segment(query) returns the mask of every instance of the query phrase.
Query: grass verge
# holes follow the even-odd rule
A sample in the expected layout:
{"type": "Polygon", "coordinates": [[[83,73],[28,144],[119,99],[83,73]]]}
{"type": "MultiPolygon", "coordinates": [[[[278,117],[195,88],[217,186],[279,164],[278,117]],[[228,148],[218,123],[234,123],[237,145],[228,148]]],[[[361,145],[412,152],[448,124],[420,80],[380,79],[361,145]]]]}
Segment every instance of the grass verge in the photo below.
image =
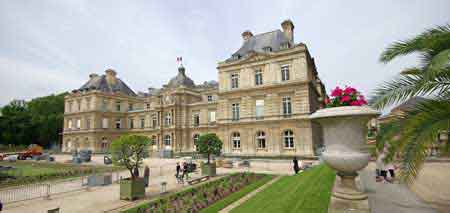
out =
{"type": "Polygon", "coordinates": [[[206,208],[200,211],[202,213],[215,213],[223,209],[229,205],[240,199],[246,195],[251,192],[270,181],[274,176],[270,175],[268,175],[263,178],[253,183],[234,193],[221,200],[206,208]]]}
{"type": "Polygon", "coordinates": [[[321,165],[315,167],[312,169],[295,176],[286,176],[282,178],[254,196],[244,203],[231,211],[232,213],[252,212],[256,212],[260,213],[265,212],[313,212],[318,213],[323,212],[327,212],[331,197],[331,192],[335,177],[335,172],[330,168],[325,165],[321,165]]]}

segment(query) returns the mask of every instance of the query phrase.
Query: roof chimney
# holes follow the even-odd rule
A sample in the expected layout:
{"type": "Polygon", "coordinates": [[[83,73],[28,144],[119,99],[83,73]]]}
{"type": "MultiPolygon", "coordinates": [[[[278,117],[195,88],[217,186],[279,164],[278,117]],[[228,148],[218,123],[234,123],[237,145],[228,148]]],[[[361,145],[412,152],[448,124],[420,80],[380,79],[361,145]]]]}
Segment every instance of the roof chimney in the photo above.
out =
{"type": "Polygon", "coordinates": [[[242,33],[242,37],[244,41],[245,42],[249,40],[253,35],[251,32],[252,31],[247,30],[242,33]]]}
{"type": "Polygon", "coordinates": [[[289,18],[281,23],[282,28],[285,35],[289,40],[289,41],[293,43],[294,41],[294,25],[293,23],[289,18]]]}
{"type": "Polygon", "coordinates": [[[116,71],[112,69],[108,69],[105,71],[106,75],[106,79],[108,83],[113,84],[113,85],[117,83],[117,79],[116,75],[117,75],[116,71]]]}

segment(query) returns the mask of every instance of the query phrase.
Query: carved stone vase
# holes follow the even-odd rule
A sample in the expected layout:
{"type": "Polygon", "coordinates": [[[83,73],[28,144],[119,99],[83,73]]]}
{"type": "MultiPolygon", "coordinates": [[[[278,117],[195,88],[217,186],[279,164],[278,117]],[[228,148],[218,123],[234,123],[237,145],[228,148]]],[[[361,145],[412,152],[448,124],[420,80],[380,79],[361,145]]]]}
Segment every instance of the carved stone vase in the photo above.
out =
{"type": "Polygon", "coordinates": [[[333,196],[343,199],[352,200],[360,200],[367,199],[367,195],[358,189],[354,180],[358,175],[357,171],[361,170],[367,166],[369,161],[370,156],[367,145],[367,133],[369,120],[379,115],[379,112],[367,106],[344,106],[342,107],[337,107],[321,109],[312,114],[311,118],[322,126],[325,150],[322,154],[323,161],[332,168],[337,171],[337,180],[333,192],[333,196]]]}

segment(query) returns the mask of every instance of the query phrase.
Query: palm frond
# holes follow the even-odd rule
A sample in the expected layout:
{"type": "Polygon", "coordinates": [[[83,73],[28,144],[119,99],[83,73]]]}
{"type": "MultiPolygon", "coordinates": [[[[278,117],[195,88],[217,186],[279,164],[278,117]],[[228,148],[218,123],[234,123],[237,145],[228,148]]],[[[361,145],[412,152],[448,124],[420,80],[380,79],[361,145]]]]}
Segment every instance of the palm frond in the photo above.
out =
{"type": "Polygon", "coordinates": [[[400,144],[405,144],[401,151],[402,156],[401,179],[409,184],[412,183],[417,176],[423,164],[428,153],[429,145],[435,143],[437,140],[438,131],[447,128],[447,125],[450,119],[450,102],[438,100],[429,100],[419,104],[414,110],[407,113],[404,129],[401,136],[400,144]]]}
{"type": "Polygon", "coordinates": [[[438,26],[427,30],[423,33],[413,38],[408,40],[395,42],[388,47],[381,55],[379,60],[384,63],[387,63],[399,56],[410,54],[416,52],[427,52],[430,58],[437,54],[443,50],[450,48],[450,24],[442,26],[438,26]]]}
{"type": "Polygon", "coordinates": [[[395,79],[388,81],[384,82],[380,87],[376,88],[374,92],[369,101],[369,104],[373,107],[378,109],[382,109],[386,106],[401,102],[409,98],[417,95],[418,91],[420,91],[420,87],[423,83],[423,75],[400,75],[395,79]]]}

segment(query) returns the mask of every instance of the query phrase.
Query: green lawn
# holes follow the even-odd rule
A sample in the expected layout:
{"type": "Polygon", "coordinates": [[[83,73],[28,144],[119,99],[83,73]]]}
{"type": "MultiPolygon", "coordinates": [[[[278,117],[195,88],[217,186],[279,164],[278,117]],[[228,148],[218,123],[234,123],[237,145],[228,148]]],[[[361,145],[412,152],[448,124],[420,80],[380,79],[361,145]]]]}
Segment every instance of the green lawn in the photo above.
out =
{"type": "Polygon", "coordinates": [[[316,213],[327,212],[331,196],[331,192],[335,177],[335,172],[325,165],[321,165],[315,167],[312,169],[295,176],[285,176],[241,205],[231,211],[235,213],[242,212],[255,212],[259,213],[266,212],[312,212],[316,213]]]}
{"type": "Polygon", "coordinates": [[[268,175],[263,178],[257,181],[234,193],[206,208],[200,211],[202,213],[215,213],[223,209],[232,203],[238,200],[254,190],[258,188],[271,180],[273,177],[272,175],[268,175]]]}
{"type": "Polygon", "coordinates": [[[43,181],[57,179],[70,178],[93,173],[94,172],[98,173],[121,169],[118,167],[94,166],[80,165],[44,162],[26,161],[8,162],[4,161],[0,163],[1,166],[11,166],[15,168],[11,170],[0,172],[0,188],[10,186],[43,181]],[[12,176],[16,179],[5,178],[7,176],[12,176]]]}

